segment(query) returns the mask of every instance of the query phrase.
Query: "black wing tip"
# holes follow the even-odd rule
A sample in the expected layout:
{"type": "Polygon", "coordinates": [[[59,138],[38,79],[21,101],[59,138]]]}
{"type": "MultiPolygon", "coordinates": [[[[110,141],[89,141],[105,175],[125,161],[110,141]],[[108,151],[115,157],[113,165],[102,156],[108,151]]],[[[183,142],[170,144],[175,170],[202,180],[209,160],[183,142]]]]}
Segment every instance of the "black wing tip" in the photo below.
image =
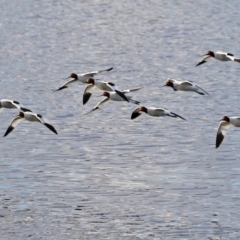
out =
{"type": "Polygon", "coordinates": [[[106,71],[110,71],[114,68],[112,67],[108,69],[106,69],[106,71]]]}
{"type": "Polygon", "coordinates": [[[92,94],[90,93],[85,93],[83,96],[83,105],[85,105],[89,100],[92,94]]]}
{"type": "Polygon", "coordinates": [[[129,100],[125,95],[125,94],[120,91],[116,90],[115,91],[116,93],[126,101],[129,102],[129,100]]]}
{"type": "Polygon", "coordinates": [[[220,133],[218,133],[216,139],[216,148],[218,148],[221,144],[224,138],[224,135],[220,133]]]}
{"type": "Polygon", "coordinates": [[[196,65],[196,67],[205,63],[207,61],[202,61],[200,62],[196,65]]]}
{"type": "Polygon", "coordinates": [[[6,137],[12,130],[13,132],[14,127],[10,126],[9,126],[3,137],[6,137]]]}
{"type": "Polygon", "coordinates": [[[53,132],[58,135],[58,134],[54,127],[51,125],[47,123],[45,123],[43,124],[47,127],[53,132]]]}
{"type": "Polygon", "coordinates": [[[33,112],[31,110],[23,107],[19,108],[24,112],[33,112]]]}
{"type": "MultiPolygon", "coordinates": [[[[181,118],[183,120],[187,121],[185,118],[182,117],[183,117],[175,113],[171,112],[173,115],[176,115],[174,117],[178,117],[178,118],[181,118]]],[[[173,117],[173,116],[172,116],[173,117]]]]}
{"type": "Polygon", "coordinates": [[[98,107],[96,108],[94,108],[90,111],[84,114],[85,115],[87,115],[96,110],[100,108],[98,107]]]}
{"type": "Polygon", "coordinates": [[[63,89],[67,88],[67,86],[62,86],[64,87],[61,87],[54,91],[59,91],[63,89]]]}
{"type": "Polygon", "coordinates": [[[131,120],[135,119],[136,118],[142,114],[138,112],[133,112],[131,116],[131,120]]]}

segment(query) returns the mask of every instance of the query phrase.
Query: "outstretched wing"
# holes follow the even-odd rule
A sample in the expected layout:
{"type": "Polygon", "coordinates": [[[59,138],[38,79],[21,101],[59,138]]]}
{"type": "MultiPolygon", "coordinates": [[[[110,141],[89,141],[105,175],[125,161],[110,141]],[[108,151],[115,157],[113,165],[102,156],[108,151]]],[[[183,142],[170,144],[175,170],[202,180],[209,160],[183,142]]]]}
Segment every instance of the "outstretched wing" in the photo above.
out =
{"type": "Polygon", "coordinates": [[[96,86],[92,84],[91,84],[87,86],[84,91],[83,98],[83,105],[87,103],[91,96],[93,91],[94,90],[96,86]]]}
{"type": "Polygon", "coordinates": [[[221,121],[218,128],[217,132],[216,141],[216,148],[218,148],[222,142],[226,134],[226,132],[231,126],[231,124],[225,121],[221,121]]]}
{"type": "Polygon", "coordinates": [[[142,114],[142,111],[141,113],[140,108],[136,108],[133,112],[131,116],[131,120],[135,119],[136,118],[142,114]]]}
{"type": "Polygon", "coordinates": [[[206,56],[195,66],[198,66],[205,63],[206,62],[212,57],[210,56],[206,55],[208,56],[206,56]]]}
{"type": "Polygon", "coordinates": [[[109,82],[107,82],[106,85],[111,89],[113,90],[111,91],[114,91],[123,99],[128,102],[129,102],[129,100],[125,95],[123,91],[119,90],[117,86],[113,83],[109,82]]]}
{"type": "Polygon", "coordinates": [[[31,110],[26,108],[24,108],[26,107],[17,101],[14,101],[14,100],[10,102],[17,108],[24,112],[29,111],[27,112],[31,112],[31,110]]]}
{"type": "Polygon", "coordinates": [[[104,106],[109,100],[108,96],[107,98],[106,96],[102,101],[97,104],[91,111],[85,114],[86,115],[104,106]]]}
{"type": "Polygon", "coordinates": [[[111,68],[102,70],[95,71],[82,74],[82,75],[87,76],[88,75],[92,77],[97,74],[100,73],[104,72],[105,71],[110,71],[114,68],[112,66],[111,68]]]}
{"type": "Polygon", "coordinates": [[[37,120],[48,128],[53,132],[56,134],[58,134],[55,128],[49,123],[47,119],[38,114],[31,114],[34,115],[37,119],[37,120]]]}
{"type": "Polygon", "coordinates": [[[54,91],[58,91],[68,87],[69,85],[73,83],[79,81],[76,79],[71,79],[71,80],[66,82],[60,87],[56,90],[54,91]]]}
{"type": "Polygon", "coordinates": [[[186,119],[179,115],[175,113],[171,112],[170,113],[172,114],[176,117],[178,117],[186,121],[186,119]]]}
{"type": "Polygon", "coordinates": [[[141,86],[140,88],[136,88],[132,89],[123,90],[120,92],[127,93],[128,93],[140,90],[141,89],[143,88],[141,86]]]}
{"type": "Polygon", "coordinates": [[[13,130],[24,118],[18,115],[15,117],[14,118],[8,128],[4,135],[4,137],[8,135],[12,130],[13,132],[13,130]]]}
{"type": "Polygon", "coordinates": [[[210,96],[210,94],[203,89],[197,85],[194,85],[205,93],[210,96]]]}

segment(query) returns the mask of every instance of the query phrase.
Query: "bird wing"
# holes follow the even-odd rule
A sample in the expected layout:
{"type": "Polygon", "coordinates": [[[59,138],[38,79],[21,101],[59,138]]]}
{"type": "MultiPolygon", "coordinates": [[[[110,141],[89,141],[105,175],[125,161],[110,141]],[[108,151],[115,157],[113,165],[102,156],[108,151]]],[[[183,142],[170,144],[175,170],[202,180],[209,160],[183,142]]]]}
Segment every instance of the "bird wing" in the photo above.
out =
{"type": "Polygon", "coordinates": [[[236,62],[240,63],[240,59],[238,57],[238,59],[234,57],[235,56],[231,53],[226,53],[227,57],[231,59],[232,61],[236,61],[236,62]]]}
{"type": "Polygon", "coordinates": [[[188,86],[193,86],[193,83],[192,83],[188,81],[185,81],[180,84],[182,85],[185,86],[183,85],[188,86]]]}
{"type": "Polygon", "coordinates": [[[106,97],[101,101],[102,102],[97,103],[97,105],[89,112],[84,115],[86,115],[102,107],[108,102],[110,98],[106,97]]]}
{"type": "Polygon", "coordinates": [[[91,84],[87,86],[84,91],[83,98],[83,105],[87,103],[91,96],[93,91],[96,87],[95,85],[91,84]]]}
{"type": "Polygon", "coordinates": [[[79,81],[76,79],[72,79],[66,82],[60,87],[55,91],[58,91],[68,87],[71,83],[79,81]]]}
{"type": "Polygon", "coordinates": [[[51,125],[47,119],[38,114],[31,114],[33,115],[37,118],[39,122],[46,126],[48,128],[53,132],[56,134],[58,134],[54,127],[51,125]]]}
{"type": "Polygon", "coordinates": [[[195,86],[204,92],[208,95],[210,96],[210,94],[203,89],[197,85],[195,85],[195,86]]]}
{"type": "Polygon", "coordinates": [[[106,82],[107,87],[109,87],[110,91],[117,91],[115,90],[121,91],[119,89],[114,83],[110,82],[106,82]]]}
{"type": "Polygon", "coordinates": [[[17,116],[16,115],[10,124],[6,132],[5,131],[4,137],[8,135],[12,130],[13,132],[13,130],[24,118],[18,115],[17,116]]]}
{"type": "Polygon", "coordinates": [[[226,136],[226,131],[232,126],[231,124],[225,121],[221,121],[218,128],[217,132],[216,141],[216,148],[218,148],[222,142],[224,138],[225,134],[226,136]]]}
{"type": "Polygon", "coordinates": [[[186,119],[179,115],[175,113],[171,112],[170,113],[172,114],[176,117],[178,117],[186,121],[186,119]]]}
{"type": "Polygon", "coordinates": [[[88,75],[92,77],[97,74],[105,71],[110,71],[114,68],[112,66],[111,68],[102,70],[95,71],[82,74],[81,75],[87,76],[88,75]]]}
{"type": "Polygon", "coordinates": [[[131,118],[132,120],[136,118],[142,114],[142,111],[141,113],[140,108],[136,108],[133,112],[131,116],[131,118]]]}
{"type": "Polygon", "coordinates": [[[123,90],[120,92],[127,93],[137,91],[143,88],[141,86],[140,88],[136,88],[132,89],[123,90]]]}
{"type": "Polygon", "coordinates": [[[208,55],[204,57],[196,66],[198,66],[205,63],[206,62],[212,57],[208,55]]]}
{"type": "Polygon", "coordinates": [[[23,111],[24,112],[29,111],[27,112],[31,112],[32,111],[26,108],[25,107],[25,106],[18,102],[13,100],[13,101],[10,102],[17,108],[23,111]]]}

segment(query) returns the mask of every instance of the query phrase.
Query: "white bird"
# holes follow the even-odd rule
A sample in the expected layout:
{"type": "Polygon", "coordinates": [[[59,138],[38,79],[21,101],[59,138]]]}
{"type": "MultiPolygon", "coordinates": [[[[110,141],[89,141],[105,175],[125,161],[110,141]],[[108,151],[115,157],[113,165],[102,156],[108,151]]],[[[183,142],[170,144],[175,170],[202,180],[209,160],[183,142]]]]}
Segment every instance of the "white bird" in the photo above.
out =
{"type": "Polygon", "coordinates": [[[26,120],[33,122],[39,122],[44,125],[48,128],[53,132],[56,134],[58,134],[54,127],[45,119],[39,114],[38,114],[31,112],[19,112],[17,116],[15,116],[8,128],[4,135],[4,137],[8,135],[21,121],[25,119],[26,120]]]}
{"type": "Polygon", "coordinates": [[[66,79],[71,78],[71,80],[70,80],[65,83],[60,87],[55,91],[58,91],[68,87],[71,84],[78,81],[82,83],[87,83],[87,81],[89,78],[93,78],[96,74],[101,73],[105,71],[110,71],[114,68],[113,67],[108,69],[103,70],[95,71],[81,74],[71,73],[69,77],[66,79]]]}
{"type": "Polygon", "coordinates": [[[85,88],[83,96],[83,105],[87,103],[91,96],[95,88],[97,88],[103,91],[114,91],[121,97],[126,101],[129,102],[128,98],[125,95],[122,91],[118,89],[118,88],[114,83],[108,82],[97,81],[92,78],[89,78],[86,82],[90,84],[85,88]]]}
{"type": "Polygon", "coordinates": [[[192,91],[197,93],[201,95],[206,95],[204,94],[210,95],[207,92],[195,84],[189,81],[181,81],[170,78],[169,78],[163,87],[165,86],[172,87],[174,91],[180,90],[181,91],[192,91]]]}
{"type": "Polygon", "coordinates": [[[149,115],[155,117],[162,117],[167,116],[176,118],[178,117],[184,120],[186,120],[185,118],[181,117],[181,116],[167,110],[168,109],[163,108],[159,108],[151,107],[147,108],[143,106],[141,106],[134,110],[131,116],[131,118],[132,120],[136,118],[142,114],[142,112],[144,112],[149,115]]]}
{"type": "Polygon", "coordinates": [[[234,55],[230,53],[227,53],[219,51],[215,52],[211,51],[208,51],[204,56],[204,58],[195,66],[198,66],[205,63],[206,62],[211,58],[214,58],[220,61],[234,61],[240,63],[240,59],[238,59],[234,58],[234,55]]]}
{"type": "Polygon", "coordinates": [[[216,142],[216,148],[218,148],[222,142],[226,133],[226,132],[231,126],[240,127],[240,117],[233,117],[223,116],[223,118],[222,118],[217,131],[216,142]]]}
{"type": "MultiPolygon", "coordinates": [[[[103,107],[109,100],[118,101],[125,101],[122,97],[117,94],[119,93],[113,92],[102,92],[104,93],[100,96],[105,96],[105,98],[94,107],[90,112],[86,113],[87,114],[91,113],[91,112],[103,107]]],[[[142,89],[140,88],[137,88],[133,89],[126,90],[120,91],[124,94],[135,91],[142,89]]],[[[140,102],[138,101],[133,100],[131,96],[125,96],[128,98],[129,102],[131,102],[135,104],[140,104],[140,102]]]]}
{"type": "Polygon", "coordinates": [[[4,108],[10,108],[8,109],[18,108],[19,110],[26,111],[30,111],[30,112],[32,111],[26,108],[21,104],[17,101],[5,99],[1,99],[3,100],[0,100],[0,113],[3,109],[4,108]]]}

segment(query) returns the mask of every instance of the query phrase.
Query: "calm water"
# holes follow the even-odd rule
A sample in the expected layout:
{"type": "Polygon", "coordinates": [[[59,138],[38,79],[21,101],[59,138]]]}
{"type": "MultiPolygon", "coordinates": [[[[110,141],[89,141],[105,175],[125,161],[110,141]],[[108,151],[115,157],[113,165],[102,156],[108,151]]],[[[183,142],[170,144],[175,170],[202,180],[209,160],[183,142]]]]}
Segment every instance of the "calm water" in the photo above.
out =
{"type": "MultiPolygon", "coordinates": [[[[209,50],[223,50],[240,56],[239,38],[240,34],[239,14],[240,10],[240,1],[176,1],[172,0],[130,1],[58,1],[2,0],[0,20],[0,68],[1,98],[15,99],[34,111],[48,117],[59,133],[58,137],[41,124],[22,122],[7,138],[0,138],[0,239],[113,239],[198,240],[202,239],[221,240],[240,239],[240,142],[240,133],[238,129],[230,129],[226,138],[218,150],[214,149],[216,130],[222,115],[239,115],[240,64],[230,62],[223,63],[213,60],[196,68],[202,54],[209,50]],[[86,105],[82,106],[82,96],[85,86],[81,85],[58,92],[54,92],[71,72],[78,73],[113,67],[111,72],[98,75],[98,79],[114,82],[123,89],[135,87],[144,87],[140,91],[130,94],[146,106],[165,107],[186,118],[188,122],[172,118],[151,118],[144,114],[135,120],[129,120],[136,105],[112,101],[102,110],[84,116],[100,99],[97,91],[86,105]],[[209,92],[211,96],[201,96],[195,93],[175,92],[169,88],[156,88],[163,85],[168,77],[192,80],[209,92]]],[[[5,110],[0,114],[1,124],[0,130],[3,135],[17,110],[5,110]]]]}

